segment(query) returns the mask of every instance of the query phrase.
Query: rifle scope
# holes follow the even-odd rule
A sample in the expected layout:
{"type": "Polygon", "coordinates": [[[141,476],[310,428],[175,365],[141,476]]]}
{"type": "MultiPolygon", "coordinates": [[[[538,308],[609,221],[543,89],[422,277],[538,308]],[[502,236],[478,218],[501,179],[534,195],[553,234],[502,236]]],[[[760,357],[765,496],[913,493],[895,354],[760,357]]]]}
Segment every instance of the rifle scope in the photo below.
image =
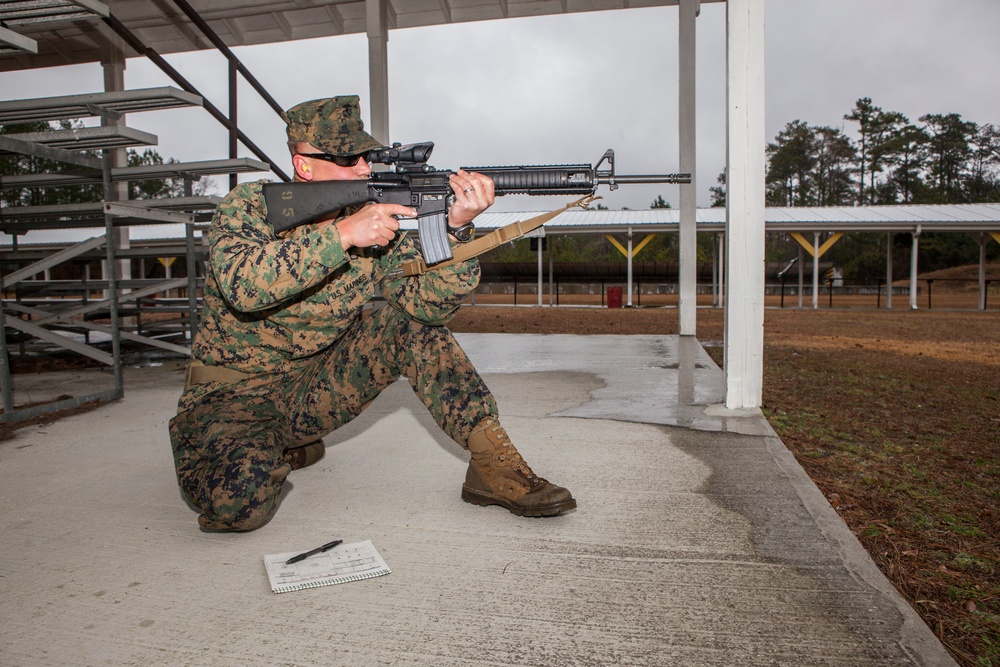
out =
{"type": "Polygon", "coordinates": [[[434,142],[423,142],[405,145],[398,143],[393,143],[393,145],[370,151],[368,159],[373,163],[410,165],[425,164],[429,158],[434,147],[434,142]]]}

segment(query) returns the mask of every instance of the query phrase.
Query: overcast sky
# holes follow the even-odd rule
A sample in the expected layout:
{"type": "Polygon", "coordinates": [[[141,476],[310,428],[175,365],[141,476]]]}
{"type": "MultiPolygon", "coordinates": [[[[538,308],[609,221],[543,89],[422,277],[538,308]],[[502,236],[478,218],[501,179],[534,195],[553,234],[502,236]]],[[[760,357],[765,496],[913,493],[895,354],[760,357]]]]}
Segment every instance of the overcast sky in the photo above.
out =
{"type": "MultiPolygon", "coordinates": [[[[431,139],[436,145],[431,163],[440,168],[479,165],[596,162],[607,148],[615,148],[619,174],[677,172],[677,9],[666,7],[507,20],[391,31],[388,45],[391,140],[406,143],[431,139]]],[[[858,98],[868,96],[882,109],[902,112],[914,122],[923,114],[955,112],[976,123],[1000,124],[1000,39],[1000,0],[767,0],[767,137],[770,141],[790,120],[841,127],[853,135],[855,124],[843,120],[858,98]]],[[[238,56],[282,106],[341,93],[360,93],[366,119],[368,107],[367,40],[363,34],[237,49],[238,56]]],[[[710,202],[709,189],[725,164],[725,4],[703,4],[698,22],[698,201],[703,206],[710,202]]],[[[159,154],[185,161],[227,157],[226,131],[202,109],[190,109],[129,115],[128,125],[160,136],[159,154]]],[[[0,100],[102,91],[101,67],[97,64],[0,75],[0,100]]],[[[240,123],[246,133],[280,164],[287,164],[283,122],[246,86],[241,87],[240,123]]],[[[213,52],[167,56],[218,108],[228,109],[225,59],[213,52]]],[[[604,191],[609,208],[646,208],[660,192],[675,207],[679,202],[676,186],[623,186],[614,196],[604,191]]],[[[175,85],[152,64],[138,57],[127,62],[127,88],[175,85]]],[[[534,198],[528,207],[545,209],[558,203],[534,198]]]]}

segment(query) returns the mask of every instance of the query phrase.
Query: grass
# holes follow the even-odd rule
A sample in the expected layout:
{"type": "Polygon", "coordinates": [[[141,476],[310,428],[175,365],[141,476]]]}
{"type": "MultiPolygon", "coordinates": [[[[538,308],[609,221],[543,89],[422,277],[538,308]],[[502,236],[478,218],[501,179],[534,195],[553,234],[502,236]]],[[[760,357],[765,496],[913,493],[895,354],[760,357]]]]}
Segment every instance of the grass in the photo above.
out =
{"type": "Polygon", "coordinates": [[[1000,482],[999,366],[929,359],[920,354],[802,349],[772,340],[765,351],[764,401],[769,422],[871,554],[875,562],[926,621],[961,665],[1000,667],[1000,513],[997,508],[1000,482]]]}

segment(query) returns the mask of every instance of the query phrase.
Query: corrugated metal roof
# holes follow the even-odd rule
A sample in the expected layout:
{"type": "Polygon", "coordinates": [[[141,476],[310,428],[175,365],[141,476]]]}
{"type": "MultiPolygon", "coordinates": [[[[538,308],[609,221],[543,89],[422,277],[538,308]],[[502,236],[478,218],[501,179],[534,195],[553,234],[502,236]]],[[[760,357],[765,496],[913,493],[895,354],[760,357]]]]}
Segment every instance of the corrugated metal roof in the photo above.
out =
{"type": "MultiPolygon", "coordinates": [[[[25,6],[42,3],[37,0],[10,0],[0,3],[7,10],[0,15],[23,38],[36,41],[36,52],[0,49],[0,72],[100,61],[107,49],[107,32],[98,17],[110,13],[130,30],[147,46],[162,54],[201,50],[211,48],[211,43],[174,4],[150,0],[45,0],[48,5],[84,5],[95,8],[92,18],[73,18],[54,16],[44,23],[27,22],[30,13],[25,6]]],[[[229,47],[287,41],[366,32],[368,4],[363,0],[189,0],[189,4],[229,47]]],[[[493,0],[386,0],[384,6],[388,30],[498,19],[641,7],[677,5],[677,0],[493,0]]],[[[124,47],[127,58],[137,55],[130,45],[124,47]]],[[[704,2],[720,2],[724,0],[700,0],[704,2]]]]}
{"type": "Polygon", "coordinates": [[[954,204],[950,205],[899,205],[852,207],[797,207],[781,208],[775,207],[766,209],[766,224],[768,231],[915,231],[919,229],[923,231],[1000,231],[1000,204],[954,204]]]}

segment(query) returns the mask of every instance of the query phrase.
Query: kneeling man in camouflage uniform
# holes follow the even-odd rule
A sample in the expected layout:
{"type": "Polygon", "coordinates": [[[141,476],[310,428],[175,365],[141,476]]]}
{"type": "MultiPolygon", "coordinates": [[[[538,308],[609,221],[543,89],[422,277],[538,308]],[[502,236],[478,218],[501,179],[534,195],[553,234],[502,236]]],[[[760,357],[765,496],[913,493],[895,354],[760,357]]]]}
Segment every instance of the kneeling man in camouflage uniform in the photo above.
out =
{"type": "MultiPolygon", "coordinates": [[[[237,186],[219,206],[210,229],[203,311],[178,412],[169,425],[179,487],[200,513],[199,524],[209,530],[251,531],[269,521],[289,471],[316,462],[323,454],[322,437],[354,418],[385,388],[404,375],[443,431],[472,453],[461,498],[479,505],[500,505],[520,516],[553,516],[577,507],[570,492],[535,475],[517,452],[499,422],[495,399],[445,325],[478,283],[481,269],[475,259],[417,276],[398,277],[395,270],[419,256],[412,239],[398,232],[397,216],[414,217],[413,209],[392,204],[373,204],[340,211],[320,221],[277,234],[268,223],[261,181],[237,186]],[[382,308],[363,308],[378,292],[388,303],[382,308]]],[[[363,130],[357,95],[301,103],[284,114],[296,181],[366,179],[370,173],[367,152],[382,145],[363,130]]],[[[454,230],[466,225],[494,202],[493,182],[483,175],[459,171],[451,180],[455,198],[448,221],[454,230]]]]}

